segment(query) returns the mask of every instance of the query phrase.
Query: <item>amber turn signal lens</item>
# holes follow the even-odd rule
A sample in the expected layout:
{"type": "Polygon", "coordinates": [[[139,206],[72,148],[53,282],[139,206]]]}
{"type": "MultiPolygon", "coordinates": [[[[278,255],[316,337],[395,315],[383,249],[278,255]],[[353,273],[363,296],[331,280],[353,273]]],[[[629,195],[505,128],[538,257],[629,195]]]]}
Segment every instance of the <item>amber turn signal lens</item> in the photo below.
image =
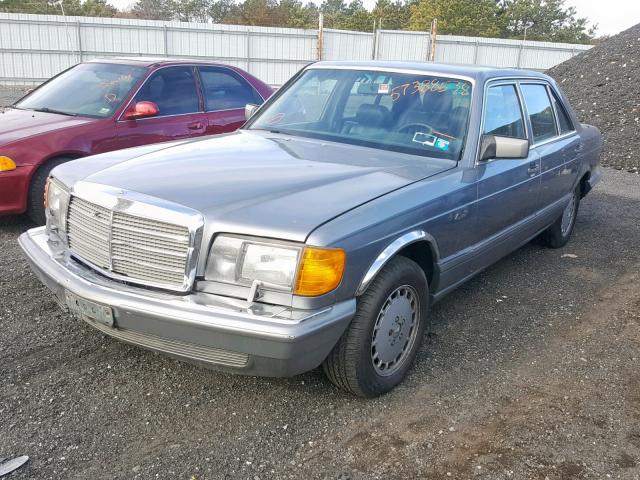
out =
{"type": "Polygon", "coordinates": [[[335,289],[340,283],[342,279],[345,265],[346,255],[345,251],[341,249],[327,249],[312,247],[305,247],[300,265],[294,294],[305,296],[318,296],[329,292],[335,289]]]}
{"type": "Polygon", "coordinates": [[[10,158],[5,156],[0,156],[0,172],[3,171],[11,171],[16,169],[16,165],[14,161],[10,158]]]}

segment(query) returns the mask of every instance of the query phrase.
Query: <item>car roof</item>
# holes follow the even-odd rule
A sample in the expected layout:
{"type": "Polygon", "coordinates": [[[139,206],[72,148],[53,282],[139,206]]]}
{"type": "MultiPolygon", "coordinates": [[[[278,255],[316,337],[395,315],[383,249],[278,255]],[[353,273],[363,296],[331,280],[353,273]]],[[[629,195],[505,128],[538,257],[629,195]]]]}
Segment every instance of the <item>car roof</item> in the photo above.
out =
{"type": "Polygon", "coordinates": [[[201,64],[223,66],[234,68],[234,67],[217,62],[202,60],[155,57],[144,57],[111,57],[99,58],[91,60],[86,63],[112,63],[133,65],[145,67],[180,64],[201,64]]]}
{"type": "Polygon", "coordinates": [[[511,77],[543,79],[548,80],[551,78],[542,73],[530,70],[510,68],[498,68],[474,65],[459,65],[425,62],[383,61],[319,61],[311,65],[310,68],[340,68],[347,69],[351,68],[358,69],[385,70],[400,71],[404,70],[419,71],[423,71],[430,74],[440,74],[444,76],[449,75],[469,78],[478,81],[485,81],[497,78],[511,77]]]}

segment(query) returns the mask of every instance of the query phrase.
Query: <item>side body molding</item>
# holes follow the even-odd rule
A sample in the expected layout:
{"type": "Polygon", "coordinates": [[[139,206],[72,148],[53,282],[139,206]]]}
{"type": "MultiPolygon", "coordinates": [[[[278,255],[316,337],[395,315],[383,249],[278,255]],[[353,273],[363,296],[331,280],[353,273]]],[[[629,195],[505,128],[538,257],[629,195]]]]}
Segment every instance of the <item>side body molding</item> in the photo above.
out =
{"type": "Polygon", "coordinates": [[[356,292],[356,296],[362,295],[366,290],[371,282],[389,260],[397,253],[405,247],[416,242],[425,240],[429,242],[433,248],[434,260],[437,262],[439,258],[439,254],[436,242],[434,238],[423,230],[415,230],[406,233],[399,237],[386,247],[377,257],[371,265],[364,276],[356,292]]]}

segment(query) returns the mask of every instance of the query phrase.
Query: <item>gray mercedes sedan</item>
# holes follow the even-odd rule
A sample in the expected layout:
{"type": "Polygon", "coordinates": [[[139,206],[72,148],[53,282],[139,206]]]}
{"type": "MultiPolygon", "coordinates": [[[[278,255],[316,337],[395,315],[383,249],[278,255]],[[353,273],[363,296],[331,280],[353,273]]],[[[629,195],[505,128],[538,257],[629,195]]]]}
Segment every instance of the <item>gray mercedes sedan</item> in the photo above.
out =
{"type": "Polygon", "coordinates": [[[371,62],[318,62],[303,69],[261,107],[247,106],[248,122],[236,133],[123,150],[70,162],[53,170],[46,191],[47,226],[28,230],[19,241],[35,273],[52,290],[61,305],[102,332],[120,340],[227,371],[263,376],[290,376],[321,366],[331,381],[353,394],[372,398],[398,385],[411,367],[429,322],[429,307],[459,285],[510,252],[535,238],[552,248],[563,248],[572,234],[580,201],[600,178],[601,134],[596,128],[581,124],[556,83],[550,77],[534,72],[415,63],[371,62]]]}

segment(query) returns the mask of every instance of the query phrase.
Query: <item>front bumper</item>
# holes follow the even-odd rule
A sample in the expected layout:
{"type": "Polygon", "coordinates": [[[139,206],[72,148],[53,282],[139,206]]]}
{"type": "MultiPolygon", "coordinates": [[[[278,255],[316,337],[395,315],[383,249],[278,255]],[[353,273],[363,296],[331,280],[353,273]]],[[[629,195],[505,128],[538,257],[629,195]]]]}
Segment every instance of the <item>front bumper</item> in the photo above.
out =
{"type": "Polygon", "coordinates": [[[355,312],[356,304],[355,299],[341,302],[330,307],[317,310],[298,310],[285,307],[259,304],[248,305],[243,301],[197,292],[182,296],[130,286],[104,277],[70,258],[68,253],[58,253],[49,243],[43,226],[20,235],[19,242],[33,270],[39,278],[55,295],[59,304],[65,308],[65,290],[80,297],[113,308],[114,328],[86,319],[92,325],[108,335],[130,343],[214,368],[239,373],[264,376],[292,376],[315,368],[323,361],[346,329],[355,312]]]}
{"type": "Polygon", "coordinates": [[[15,170],[3,172],[0,172],[0,215],[9,214],[19,214],[24,212],[26,208],[27,193],[32,172],[34,167],[30,166],[18,166],[15,170]]]}

